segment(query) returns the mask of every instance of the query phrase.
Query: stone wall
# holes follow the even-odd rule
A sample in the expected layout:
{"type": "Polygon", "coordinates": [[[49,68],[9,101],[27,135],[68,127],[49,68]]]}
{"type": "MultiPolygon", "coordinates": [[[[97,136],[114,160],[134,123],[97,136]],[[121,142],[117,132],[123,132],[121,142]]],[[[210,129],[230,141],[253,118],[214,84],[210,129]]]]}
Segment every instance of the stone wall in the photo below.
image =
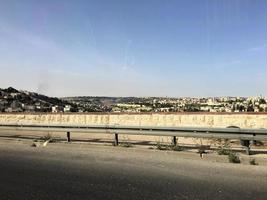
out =
{"type": "Polygon", "coordinates": [[[94,114],[24,114],[26,113],[18,114],[6,114],[2,113],[0,116],[0,123],[22,123],[33,124],[60,124],[99,125],[122,125],[161,126],[165,126],[184,127],[188,126],[199,127],[220,127],[224,128],[230,126],[237,126],[241,128],[267,128],[267,114],[250,114],[246,113],[238,114],[225,114],[197,113],[170,113],[166,114],[162,113],[136,114],[108,114],[102,113],[94,114]]]}

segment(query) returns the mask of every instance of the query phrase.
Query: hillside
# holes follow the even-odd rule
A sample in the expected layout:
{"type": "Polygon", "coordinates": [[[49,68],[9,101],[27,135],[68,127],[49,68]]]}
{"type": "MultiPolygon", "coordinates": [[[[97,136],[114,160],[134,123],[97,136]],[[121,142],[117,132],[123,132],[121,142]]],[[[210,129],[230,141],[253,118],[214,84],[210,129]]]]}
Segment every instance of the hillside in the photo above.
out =
{"type": "MultiPolygon", "coordinates": [[[[53,111],[60,110],[61,108],[62,112],[65,106],[69,105],[69,103],[65,101],[58,98],[50,97],[40,94],[32,92],[27,91],[23,91],[15,89],[16,88],[8,87],[10,88],[2,89],[0,87],[0,111],[3,112],[52,112],[53,108],[55,110],[53,111]]],[[[75,107],[75,104],[70,106],[75,107]]]]}
{"type": "Polygon", "coordinates": [[[192,98],[188,97],[182,98],[156,97],[110,97],[88,96],[66,97],[62,98],[50,97],[33,92],[19,90],[10,87],[5,89],[0,89],[0,112],[229,112],[267,112],[267,98],[262,96],[246,98],[244,97],[214,97],[192,98]]]}

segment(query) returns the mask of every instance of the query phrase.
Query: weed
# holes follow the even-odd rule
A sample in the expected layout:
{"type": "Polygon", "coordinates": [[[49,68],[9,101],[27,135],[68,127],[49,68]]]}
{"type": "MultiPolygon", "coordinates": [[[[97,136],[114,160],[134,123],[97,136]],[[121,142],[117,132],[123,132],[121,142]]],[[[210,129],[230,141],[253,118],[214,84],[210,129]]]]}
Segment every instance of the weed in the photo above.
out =
{"type": "Polygon", "coordinates": [[[124,142],[119,144],[121,145],[119,146],[128,148],[130,147],[134,147],[132,146],[134,145],[128,142],[124,142]]]}
{"type": "Polygon", "coordinates": [[[181,146],[177,145],[171,145],[171,150],[176,151],[183,151],[183,148],[181,146]]]}
{"type": "Polygon", "coordinates": [[[220,155],[228,155],[228,159],[230,163],[239,163],[241,162],[238,155],[230,150],[230,149],[228,145],[229,144],[224,144],[226,145],[221,146],[217,149],[217,153],[220,155]]]}
{"type": "Polygon", "coordinates": [[[49,141],[47,140],[52,141],[53,137],[52,138],[52,134],[48,133],[39,139],[42,139],[40,140],[49,141]]]}
{"type": "Polygon", "coordinates": [[[119,146],[127,148],[132,147],[133,147],[133,144],[129,142],[127,141],[129,141],[129,137],[124,135],[122,135],[122,140],[119,144],[119,146]]]}
{"type": "Polygon", "coordinates": [[[253,159],[250,159],[249,163],[251,164],[249,165],[258,165],[258,163],[257,163],[255,158],[251,158],[253,159]]]}
{"type": "Polygon", "coordinates": [[[156,147],[157,149],[162,150],[167,150],[168,148],[166,147],[168,146],[160,142],[157,142],[156,147]]]}
{"type": "Polygon", "coordinates": [[[230,152],[228,155],[228,159],[230,163],[240,163],[241,162],[239,157],[236,153],[230,152]]]}
{"type": "Polygon", "coordinates": [[[231,151],[228,145],[222,145],[224,146],[220,146],[217,150],[218,155],[227,155],[231,154],[231,151]]]}
{"type": "Polygon", "coordinates": [[[41,145],[41,143],[37,141],[36,141],[32,143],[31,146],[32,147],[40,147],[41,145]]]}
{"type": "Polygon", "coordinates": [[[169,150],[178,151],[182,151],[183,150],[182,147],[181,147],[178,145],[172,145],[174,144],[170,145],[164,144],[160,142],[157,142],[156,147],[157,149],[162,150],[169,150]]]}
{"type": "Polygon", "coordinates": [[[224,146],[229,146],[231,142],[232,141],[228,139],[224,139],[218,138],[220,139],[212,139],[212,142],[211,143],[217,146],[221,146],[219,147],[224,146]]]}
{"type": "Polygon", "coordinates": [[[37,147],[36,143],[32,143],[31,146],[32,147],[37,147]]]}

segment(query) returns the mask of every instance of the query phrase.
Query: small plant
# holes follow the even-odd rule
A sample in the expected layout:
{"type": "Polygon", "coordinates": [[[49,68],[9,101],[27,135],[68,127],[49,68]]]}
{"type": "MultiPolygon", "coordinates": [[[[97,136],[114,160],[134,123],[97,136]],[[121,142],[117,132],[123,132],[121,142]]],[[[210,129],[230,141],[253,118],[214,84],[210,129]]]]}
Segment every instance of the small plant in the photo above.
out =
{"type": "Polygon", "coordinates": [[[123,141],[119,143],[119,146],[127,148],[132,147],[133,147],[133,143],[132,145],[129,141],[128,143],[129,139],[128,136],[123,135],[122,140],[123,141]]]}
{"type": "Polygon", "coordinates": [[[52,134],[48,133],[47,134],[43,136],[38,140],[39,139],[34,139],[33,144],[30,146],[35,147],[39,147],[41,146],[46,147],[48,143],[55,142],[53,139],[52,134]]]}
{"type": "Polygon", "coordinates": [[[183,151],[183,148],[181,146],[177,145],[171,145],[171,150],[176,151],[183,151]]]}
{"type": "Polygon", "coordinates": [[[255,158],[251,158],[253,159],[250,159],[249,163],[251,164],[249,165],[258,165],[258,163],[257,163],[255,158]]]}
{"type": "Polygon", "coordinates": [[[218,155],[228,155],[232,152],[231,151],[228,145],[222,145],[224,146],[220,146],[217,150],[218,155]]]}
{"type": "Polygon", "coordinates": [[[218,155],[228,155],[228,159],[230,163],[239,163],[241,162],[239,156],[235,153],[230,150],[229,143],[228,145],[227,143],[223,145],[218,148],[217,151],[218,155]]]}
{"type": "Polygon", "coordinates": [[[124,142],[119,144],[121,145],[119,146],[127,148],[132,147],[133,147],[133,144],[132,144],[128,142],[124,142]]]}
{"type": "Polygon", "coordinates": [[[47,140],[52,141],[52,137],[53,139],[52,134],[48,133],[39,139],[42,139],[40,140],[49,141],[47,140]]]}
{"type": "Polygon", "coordinates": [[[157,149],[162,150],[167,150],[167,145],[162,144],[164,143],[158,142],[157,141],[156,147],[157,149]]]}
{"type": "Polygon", "coordinates": [[[37,141],[34,141],[31,145],[31,147],[40,147],[41,146],[41,142],[37,141]]]}
{"type": "Polygon", "coordinates": [[[231,142],[232,141],[228,139],[224,139],[218,138],[220,139],[211,139],[211,143],[217,146],[221,146],[219,147],[224,146],[229,146],[231,142]]]}
{"type": "Polygon", "coordinates": [[[31,144],[31,147],[37,147],[37,144],[35,142],[31,144]]]}
{"type": "Polygon", "coordinates": [[[239,157],[236,153],[230,152],[228,155],[228,159],[230,163],[240,163],[241,162],[239,157]]]}
{"type": "Polygon", "coordinates": [[[182,151],[183,150],[182,147],[181,147],[178,145],[172,145],[174,144],[170,145],[164,144],[160,142],[157,142],[156,147],[158,150],[169,150],[178,151],[182,151]]]}

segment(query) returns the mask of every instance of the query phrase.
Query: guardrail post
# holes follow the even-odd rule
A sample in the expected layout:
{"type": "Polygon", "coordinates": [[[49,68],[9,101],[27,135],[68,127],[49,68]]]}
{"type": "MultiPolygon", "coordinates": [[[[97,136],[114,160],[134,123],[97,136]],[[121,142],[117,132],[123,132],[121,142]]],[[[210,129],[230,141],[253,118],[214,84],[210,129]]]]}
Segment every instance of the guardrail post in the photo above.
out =
{"type": "Polygon", "coordinates": [[[247,155],[250,155],[250,141],[248,140],[241,140],[241,145],[244,146],[245,150],[247,155]]]}
{"type": "Polygon", "coordinates": [[[70,136],[70,132],[67,132],[67,142],[70,142],[71,140],[70,136]]]}
{"type": "Polygon", "coordinates": [[[173,136],[172,144],[175,146],[177,145],[177,141],[176,136],[173,136]]]}
{"type": "Polygon", "coordinates": [[[249,155],[250,155],[250,147],[248,146],[249,147],[245,147],[246,154],[249,155]]]}
{"type": "Polygon", "coordinates": [[[119,134],[115,133],[114,138],[114,146],[118,146],[119,142],[118,139],[118,135],[119,134]]]}

